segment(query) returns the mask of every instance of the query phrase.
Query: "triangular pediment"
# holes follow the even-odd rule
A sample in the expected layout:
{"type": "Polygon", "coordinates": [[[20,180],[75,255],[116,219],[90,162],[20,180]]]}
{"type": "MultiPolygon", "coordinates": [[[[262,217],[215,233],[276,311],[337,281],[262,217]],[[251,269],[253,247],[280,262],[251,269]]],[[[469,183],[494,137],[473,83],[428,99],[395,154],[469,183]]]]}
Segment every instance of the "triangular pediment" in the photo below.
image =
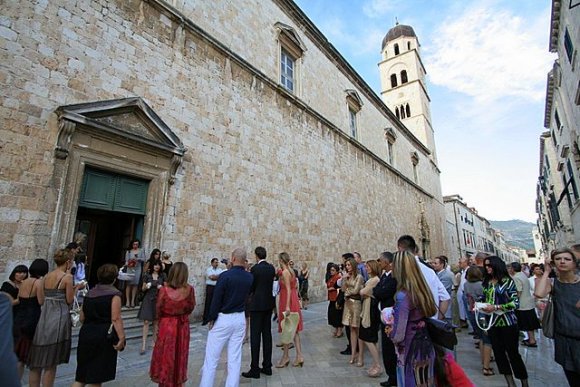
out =
{"type": "Polygon", "coordinates": [[[131,141],[169,151],[182,157],[186,149],[180,139],[158,115],[139,97],[129,98],[94,102],[62,106],[58,108],[56,112],[61,120],[81,125],[87,130],[101,134],[125,138],[131,141]]]}

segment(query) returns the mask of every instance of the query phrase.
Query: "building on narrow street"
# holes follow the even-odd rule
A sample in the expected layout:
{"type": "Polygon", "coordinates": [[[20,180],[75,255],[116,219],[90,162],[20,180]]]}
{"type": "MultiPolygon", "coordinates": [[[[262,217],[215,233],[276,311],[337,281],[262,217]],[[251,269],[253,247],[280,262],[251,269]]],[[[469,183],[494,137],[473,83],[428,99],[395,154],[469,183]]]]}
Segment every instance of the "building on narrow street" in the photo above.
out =
{"type": "MultiPolygon", "coordinates": [[[[295,261],[308,261],[313,276],[322,277],[327,261],[336,261],[342,252],[357,250],[366,258],[395,247],[397,236],[410,233],[419,241],[423,256],[446,253],[445,216],[430,115],[423,105],[428,101],[416,35],[399,34],[400,25],[388,32],[383,45],[383,60],[391,55],[405,58],[396,75],[407,71],[401,90],[410,95],[404,107],[389,106],[377,95],[291,0],[238,1],[82,0],[73,2],[57,0],[30,2],[4,1],[0,25],[1,148],[0,201],[0,275],[6,277],[14,265],[50,256],[55,249],[71,241],[76,231],[86,233],[90,281],[94,281],[97,267],[110,261],[121,265],[130,239],[141,238],[147,253],[156,247],[171,252],[174,260],[187,262],[199,296],[203,298],[203,276],[212,256],[226,257],[234,247],[264,245],[275,263],[275,253],[286,250],[295,261]]],[[[326,297],[326,289],[317,281],[311,290],[313,299],[326,297]]]]}
{"type": "Polygon", "coordinates": [[[580,170],[580,78],[578,48],[580,40],[580,4],[571,0],[552,0],[549,51],[557,54],[557,58],[547,76],[544,127],[548,130],[540,136],[539,176],[537,190],[538,229],[541,241],[540,255],[548,254],[552,249],[569,245],[580,241],[580,188],[579,184],[580,170]]]}

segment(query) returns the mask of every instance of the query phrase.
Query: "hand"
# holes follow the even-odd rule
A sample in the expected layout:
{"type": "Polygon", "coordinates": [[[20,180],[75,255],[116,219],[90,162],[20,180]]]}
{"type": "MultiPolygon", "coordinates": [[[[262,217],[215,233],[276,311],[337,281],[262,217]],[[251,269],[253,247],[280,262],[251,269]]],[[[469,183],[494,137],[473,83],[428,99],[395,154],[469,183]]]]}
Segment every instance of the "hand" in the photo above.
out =
{"type": "Polygon", "coordinates": [[[161,283],[160,285],[159,283],[157,286],[157,289],[161,289],[162,287],[161,283]]]}
{"type": "Polygon", "coordinates": [[[120,339],[119,342],[115,345],[113,347],[116,351],[120,352],[124,350],[126,345],[126,341],[124,337],[123,339],[120,339]]]}
{"type": "Polygon", "coordinates": [[[488,305],[482,309],[484,312],[489,313],[493,313],[496,309],[495,310],[495,305],[488,305]]]}
{"type": "Polygon", "coordinates": [[[147,289],[150,289],[152,285],[152,283],[151,282],[147,283],[147,287],[146,285],[147,289]]]}
{"type": "Polygon", "coordinates": [[[544,265],[544,273],[550,273],[552,269],[552,262],[551,258],[547,257],[545,260],[544,265]]]}
{"type": "Polygon", "coordinates": [[[386,335],[388,336],[391,334],[393,327],[392,329],[392,325],[386,325],[384,330],[386,335]]]}

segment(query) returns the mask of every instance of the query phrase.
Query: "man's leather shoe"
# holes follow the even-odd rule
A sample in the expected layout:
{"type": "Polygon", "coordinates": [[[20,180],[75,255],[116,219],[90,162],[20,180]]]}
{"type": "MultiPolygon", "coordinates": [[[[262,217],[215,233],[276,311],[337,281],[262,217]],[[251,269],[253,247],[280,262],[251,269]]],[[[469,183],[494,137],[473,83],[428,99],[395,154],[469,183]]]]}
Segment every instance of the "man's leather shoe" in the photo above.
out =
{"type": "Polygon", "coordinates": [[[348,346],[345,350],[340,352],[340,354],[347,355],[351,355],[352,353],[350,348],[348,346]]]}
{"type": "Polygon", "coordinates": [[[380,383],[380,386],[384,387],[397,386],[397,382],[392,379],[390,379],[388,380],[380,383]]]}
{"type": "Polygon", "coordinates": [[[271,376],[272,374],[272,369],[270,368],[262,368],[261,367],[260,372],[268,376],[271,376]]]}
{"type": "Polygon", "coordinates": [[[250,378],[259,379],[260,377],[260,372],[258,372],[250,370],[251,371],[246,372],[242,372],[242,376],[246,378],[250,378]]]}

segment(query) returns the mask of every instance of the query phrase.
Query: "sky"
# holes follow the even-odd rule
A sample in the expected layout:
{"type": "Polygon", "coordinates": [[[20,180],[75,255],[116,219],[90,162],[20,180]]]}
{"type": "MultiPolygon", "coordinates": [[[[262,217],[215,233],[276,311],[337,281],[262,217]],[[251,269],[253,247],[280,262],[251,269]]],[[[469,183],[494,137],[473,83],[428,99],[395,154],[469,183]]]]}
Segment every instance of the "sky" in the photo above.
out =
{"type": "Polygon", "coordinates": [[[421,57],[427,72],[427,86],[431,102],[432,125],[434,129],[443,195],[459,194],[470,207],[475,207],[479,215],[489,220],[519,219],[535,223],[537,216],[535,212],[536,184],[539,174],[539,135],[546,130],[543,126],[547,75],[556,57],[548,51],[551,1],[547,0],[295,0],[295,2],[379,96],[381,88],[378,67],[382,38],[397,22],[412,26],[419,40],[421,57]]]}

